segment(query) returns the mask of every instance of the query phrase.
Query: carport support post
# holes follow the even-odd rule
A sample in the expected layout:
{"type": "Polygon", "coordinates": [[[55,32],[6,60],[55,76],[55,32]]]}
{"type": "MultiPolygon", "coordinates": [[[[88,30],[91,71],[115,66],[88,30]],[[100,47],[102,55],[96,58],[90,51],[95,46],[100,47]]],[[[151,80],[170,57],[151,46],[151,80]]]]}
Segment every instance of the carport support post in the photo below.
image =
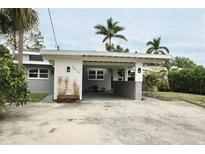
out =
{"type": "Polygon", "coordinates": [[[141,62],[136,62],[135,65],[135,98],[136,100],[140,100],[141,102],[142,94],[142,88],[143,74],[143,63],[141,62]]]}
{"type": "Polygon", "coordinates": [[[118,69],[117,68],[113,68],[113,81],[118,81],[118,69]]]}
{"type": "Polygon", "coordinates": [[[124,72],[125,77],[125,81],[128,81],[128,71],[127,67],[125,67],[124,72]]]}

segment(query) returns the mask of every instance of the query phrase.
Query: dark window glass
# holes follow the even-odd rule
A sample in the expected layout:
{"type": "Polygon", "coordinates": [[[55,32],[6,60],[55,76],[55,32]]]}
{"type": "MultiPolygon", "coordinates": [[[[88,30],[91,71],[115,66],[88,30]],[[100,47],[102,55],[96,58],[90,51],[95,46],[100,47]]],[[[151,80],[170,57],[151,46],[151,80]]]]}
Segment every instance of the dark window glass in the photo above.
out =
{"type": "Polygon", "coordinates": [[[89,71],[90,76],[91,74],[95,74],[97,72],[93,71],[89,71]]]}
{"type": "Polygon", "coordinates": [[[40,78],[48,78],[48,74],[40,74],[40,78]]]}
{"type": "Polygon", "coordinates": [[[40,69],[40,78],[48,78],[48,69],[40,69]]]}
{"type": "Polygon", "coordinates": [[[29,55],[29,60],[32,61],[43,61],[43,57],[40,55],[29,55]]]}
{"type": "Polygon", "coordinates": [[[29,77],[32,78],[38,78],[38,69],[30,69],[29,72],[29,77]]]}
{"type": "Polygon", "coordinates": [[[95,79],[96,78],[95,75],[89,75],[89,79],[95,79]]]}
{"type": "Polygon", "coordinates": [[[97,71],[98,76],[99,75],[103,75],[103,71],[97,71]]]}
{"type": "Polygon", "coordinates": [[[48,73],[48,69],[40,69],[40,73],[48,73]]]}
{"type": "Polygon", "coordinates": [[[97,76],[97,79],[103,79],[103,76],[97,76]]]}
{"type": "Polygon", "coordinates": [[[102,71],[97,71],[97,79],[104,79],[104,72],[102,71]]]}

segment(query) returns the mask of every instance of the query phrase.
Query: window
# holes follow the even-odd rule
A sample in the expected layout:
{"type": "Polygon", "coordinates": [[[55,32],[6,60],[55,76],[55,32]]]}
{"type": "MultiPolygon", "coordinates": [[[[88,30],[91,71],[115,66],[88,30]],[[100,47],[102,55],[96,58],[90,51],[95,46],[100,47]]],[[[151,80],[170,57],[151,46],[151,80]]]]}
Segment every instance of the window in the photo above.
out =
{"type": "Polygon", "coordinates": [[[118,79],[119,81],[123,81],[124,79],[124,69],[118,69],[118,79]]]}
{"type": "Polygon", "coordinates": [[[102,71],[97,71],[97,79],[104,79],[104,72],[102,71]]]}
{"type": "Polygon", "coordinates": [[[32,61],[43,61],[43,59],[41,55],[29,55],[29,60],[32,61]]]}
{"type": "Polygon", "coordinates": [[[48,69],[40,69],[34,68],[36,69],[29,69],[28,73],[29,77],[29,79],[48,79],[49,78],[49,74],[48,69]]]}
{"type": "Polygon", "coordinates": [[[135,71],[133,70],[128,70],[128,81],[134,81],[135,79],[135,71]]]}
{"type": "Polygon", "coordinates": [[[39,73],[40,77],[41,78],[48,78],[48,69],[40,69],[40,75],[39,73]]]}
{"type": "Polygon", "coordinates": [[[91,71],[90,69],[89,74],[89,79],[96,79],[96,71],[91,70],[93,71],[91,71]]]}
{"type": "Polygon", "coordinates": [[[104,71],[102,70],[89,70],[88,75],[88,79],[91,80],[104,80],[104,71]]]}
{"type": "Polygon", "coordinates": [[[38,78],[38,69],[29,69],[29,78],[38,78]]]}

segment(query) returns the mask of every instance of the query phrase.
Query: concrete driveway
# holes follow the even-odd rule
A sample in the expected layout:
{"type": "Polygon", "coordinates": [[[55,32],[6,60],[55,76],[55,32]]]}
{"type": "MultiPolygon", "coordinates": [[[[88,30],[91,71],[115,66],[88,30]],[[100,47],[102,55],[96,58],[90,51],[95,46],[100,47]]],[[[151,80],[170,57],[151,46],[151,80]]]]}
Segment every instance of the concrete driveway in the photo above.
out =
{"type": "Polygon", "coordinates": [[[31,103],[24,107],[19,107],[18,109],[10,107],[6,112],[0,114],[0,144],[205,144],[205,109],[185,102],[167,102],[154,99],[146,98],[146,100],[139,103],[131,101],[109,102],[85,102],[77,104],[38,103],[31,103]]]}

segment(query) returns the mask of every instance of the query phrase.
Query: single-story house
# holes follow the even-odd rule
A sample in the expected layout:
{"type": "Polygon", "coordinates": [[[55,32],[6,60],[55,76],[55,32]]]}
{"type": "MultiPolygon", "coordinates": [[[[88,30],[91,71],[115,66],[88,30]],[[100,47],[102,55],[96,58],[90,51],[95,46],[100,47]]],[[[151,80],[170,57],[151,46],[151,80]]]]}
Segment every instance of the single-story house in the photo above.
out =
{"type": "Polygon", "coordinates": [[[137,100],[141,100],[142,91],[143,69],[144,64],[154,63],[158,64],[163,63],[166,59],[170,59],[172,57],[169,55],[164,55],[133,53],[119,53],[109,52],[91,51],[59,50],[45,50],[38,52],[24,52],[24,64],[28,71],[29,88],[32,92],[43,93],[49,93],[53,95],[53,99],[56,100],[59,93],[60,84],[60,80],[67,79],[66,86],[66,95],[73,95],[74,91],[74,82],[75,84],[75,89],[77,85],[79,93],[80,100],[84,99],[83,98],[83,93],[90,92],[108,92],[112,93],[117,96],[129,98],[137,100]]]}

